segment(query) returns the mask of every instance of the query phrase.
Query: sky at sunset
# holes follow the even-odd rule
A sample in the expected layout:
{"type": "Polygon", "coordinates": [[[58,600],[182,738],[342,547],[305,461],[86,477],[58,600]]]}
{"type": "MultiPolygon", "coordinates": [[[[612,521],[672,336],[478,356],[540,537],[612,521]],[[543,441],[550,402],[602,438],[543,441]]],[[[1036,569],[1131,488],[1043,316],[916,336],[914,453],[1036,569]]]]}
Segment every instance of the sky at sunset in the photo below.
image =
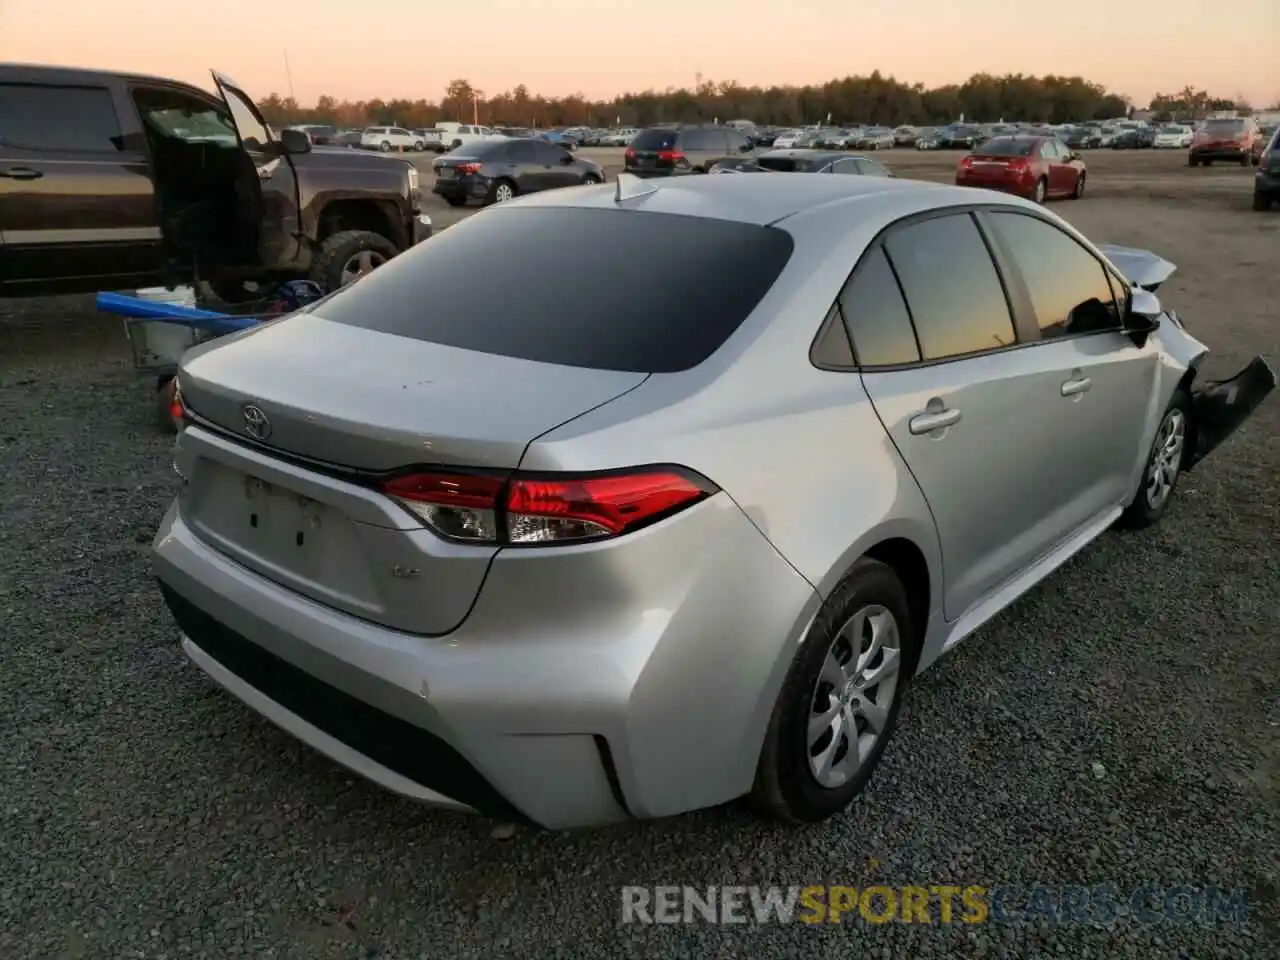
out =
{"type": "Polygon", "coordinates": [[[450,79],[466,78],[482,91],[498,92],[524,82],[532,92],[609,97],[628,90],[694,85],[695,77],[763,85],[815,83],[874,70],[931,86],[960,81],[975,72],[1081,75],[1145,104],[1153,93],[1193,85],[1225,98],[1242,94],[1258,107],[1280,101],[1280,60],[1273,47],[1280,30],[1280,0],[1063,0],[805,0],[698,2],[657,0],[495,0],[463,5],[406,0],[216,0],[0,0],[0,60],[112,68],[169,76],[209,86],[207,67],[217,67],[256,95],[289,94],[284,52],[287,47],[296,97],[309,103],[325,92],[341,99],[439,98],[450,79]]]}

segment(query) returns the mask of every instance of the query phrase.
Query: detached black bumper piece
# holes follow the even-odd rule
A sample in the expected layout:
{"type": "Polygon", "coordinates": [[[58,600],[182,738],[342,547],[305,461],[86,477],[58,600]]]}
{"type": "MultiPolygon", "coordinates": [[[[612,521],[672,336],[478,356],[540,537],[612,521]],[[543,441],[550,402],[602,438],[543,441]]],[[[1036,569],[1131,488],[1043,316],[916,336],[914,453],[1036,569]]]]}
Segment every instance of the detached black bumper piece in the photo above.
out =
{"type": "Polygon", "coordinates": [[[1193,390],[1192,400],[1194,421],[1196,426],[1196,440],[1187,467],[1193,467],[1206,457],[1241,425],[1258,407],[1276,386],[1276,376],[1263,357],[1256,357],[1249,365],[1228,380],[1220,381],[1208,381],[1193,390]]]}
{"type": "Polygon", "coordinates": [[[440,738],[407,721],[384,712],[321,681],[223,625],[162,583],[162,594],[181,631],[215,661],[266,696],[324,732],[390,770],[491,817],[513,823],[534,824],[508,801],[460,754],[440,738]]]}

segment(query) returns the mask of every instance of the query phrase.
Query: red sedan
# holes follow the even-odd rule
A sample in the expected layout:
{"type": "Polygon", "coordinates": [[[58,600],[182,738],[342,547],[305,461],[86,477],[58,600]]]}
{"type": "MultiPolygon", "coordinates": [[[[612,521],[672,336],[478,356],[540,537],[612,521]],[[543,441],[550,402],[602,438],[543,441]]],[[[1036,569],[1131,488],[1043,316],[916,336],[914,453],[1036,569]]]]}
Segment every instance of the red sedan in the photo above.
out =
{"type": "Polygon", "coordinates": [[[1087,174],[1086,166],[1081,156],[1056,139],[1039,137],[998,136],[987,140],[959,161],[956,173],[956,185],[988,188],[1016,194],[1041,203],[1053,196],[1076,198],[1083,196],[1087,174]]]}

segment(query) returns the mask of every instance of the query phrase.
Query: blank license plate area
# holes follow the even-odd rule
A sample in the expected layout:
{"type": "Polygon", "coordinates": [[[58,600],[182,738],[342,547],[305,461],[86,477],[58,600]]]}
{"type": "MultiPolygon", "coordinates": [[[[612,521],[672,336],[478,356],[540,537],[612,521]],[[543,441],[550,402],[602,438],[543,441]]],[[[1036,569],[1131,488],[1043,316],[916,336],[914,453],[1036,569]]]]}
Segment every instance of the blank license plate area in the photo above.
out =
{"type": "Polygon", "coordinates": [[[208,459],[195,474],[188,490],[184,512],[189,523],[207,540],[226,553],[274,579],[284,579],[326,590],[354,587],[350,574],[352,566],[359,567],[363,552],[356,526],[335,508],[208,459]]]}

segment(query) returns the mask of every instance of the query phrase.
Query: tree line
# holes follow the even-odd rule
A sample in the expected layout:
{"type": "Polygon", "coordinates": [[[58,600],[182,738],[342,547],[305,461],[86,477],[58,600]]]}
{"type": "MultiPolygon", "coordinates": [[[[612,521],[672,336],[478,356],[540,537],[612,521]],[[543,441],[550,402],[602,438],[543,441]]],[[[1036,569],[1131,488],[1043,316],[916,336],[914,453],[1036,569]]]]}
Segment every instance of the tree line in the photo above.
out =
{"type": "MultiPolygon", "coordinates": [[[[348,129],[387,124],[422,129],[443,120],[504,126],[643,126],[661,122],[691,122],[747,118],[761,124],[794,125],[830,121],[836,124],[945,124],[963,118],[977,122],[1014,121],[1066,122],[1125,117],[1133,105],[1127,97],[1079,77],[975,74],[963,83],[927,88],[921,84],[908,84],[876,71],[868,76],[850,76],[820,85],[753,87],[731,82],[704,81],[696,87],[625,93],[610,100],[592,100],[579,94],[556,98],[532,94],[525,85],[491,96],[462,78],[449,83],[440,101],[410,99],[343,101],[324,94],[310,107],[273,93],[259,103],[267,121],[277,126],[298,123],[327,123],[348,129]]],[[[1229,108],[1238,104],[1188,87],[1176,94],[1158,96],[1150,106],[1170,116],[1203,116],[1208,110],[1229,108]]]]}

